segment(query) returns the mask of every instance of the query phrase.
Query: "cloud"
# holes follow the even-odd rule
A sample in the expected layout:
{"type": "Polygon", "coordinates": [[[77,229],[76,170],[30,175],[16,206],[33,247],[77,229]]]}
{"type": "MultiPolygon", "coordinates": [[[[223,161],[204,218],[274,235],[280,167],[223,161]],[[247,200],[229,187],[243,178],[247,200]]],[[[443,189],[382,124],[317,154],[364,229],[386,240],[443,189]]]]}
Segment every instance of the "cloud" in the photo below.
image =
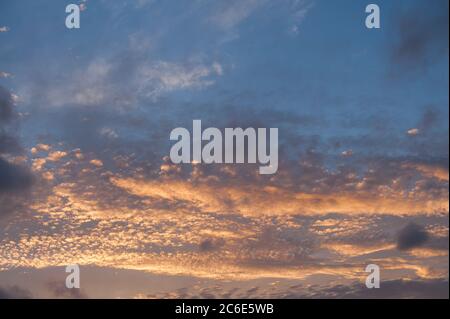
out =
{"type": "Polygon", "coordinates": [[[235,0],[231,1],[225,1],[219,8],[218,12],[211,17],[211,21],[218,26],[224,29],[230,29],[236,26],[252,14],[254,11],[269,1],[267,0],[235,0]]]}
{"type": "Polygon", "coordinates": [[[90,161],[91,164],[97,167],[101,167],[103,166],[103,162],[101,160],[97,159],[94,159],[90,161]]]}
{"type": "Polygon", "coordinates": [[[10,30],[9,27],[5,26],[1,26],[3,27],[0,27],[0,33],[4,33],[9,31],[10,30]]]}
{"type": "Polygon", "coordinates": [[[344,151],[340,154],[344,157],[349,157],[353,156],[353,151],[351,150],[346,150],[344,151]]]}
{"type": "Polygon", "coordinates": [[[405,13],[399,17],[394,17],[398,23],[398,38],[392,49],[392,62],[398,66],[400,66],[405,70],[422,70],[440,59],[448,56],[448,32],[449,28],[448,1],[444,0],[439,0],[430,5],[424,2],[420,2],[420,5],[405,13]]]}
{"type": "Polygon", "coordinates": [[[203,240],[202,240],[199,245],[199,249],[201,252],[205,252],[214,251],[220,249],[225,243],[223,239],[221,238],[207,238],[203,240]]]}
{"type": "Polygon", "coordinates": [[[449,172],[448,167],[444,167],[443,165],[428,163],[417,163],[407,162],[401,165],[405,168],[411,168],[416,170],[425,176],[430,178],[434,178],[438,180],[445,181],[449,182],[449,172]]]}
{"type": "Polygon", "coordinates": [[[80,11],[83,11],[87,10],[88,6],[87,8],[87,0],[83,0],[79,5],[80,11]]]}
{"type": "Polygon", "coordinates": [[[12,76],[12,74],[6,72],[0,71],[0,78],[8,78],[12,76]]]}
{"type": "MultiPolygon", "coordinates": [[[[316,215],[331,212],[351,214],[405,214],[412,215],[424,212],[441,212],[448,211],[448,198],[444,195],[442,199],[420,199],[421,196],[429,197],[428,190],[422,194],[417,192],[414,198],[406,199],[401,191],[388,190],[383,194],[380,187],[380,193],[373,195],[370,185],[365,192],[365,180],[354,181],[353,191],[333,190],[325,190],[321,192],[309,193],[280,186],[271,186],[231,183],[222,185],[217,183],[218,177],[209,176],[203,179],[200,174],[199,181],[186,181],[179,179],[143,180],[111,177],[112,184],[125,190],[131,194],[139,196],[159,199],[172,203],[183,203],[204,211],[226,212],[231,210],[246,215],[266,215],[301,214],[316,215]]],[[[366,178],[366,183],[371,183],[369,178],[366,178]]]]}
{"type": "Polygon", "coordinates": [[[0,217],[6,215],[17,208],[22,200],[16,197],[22,194],[30,188],[34,180],[32,175],[27,167],[16,164],[4,158],[2,155],[11,155],[20,153],[22,149],[17,139],[8,132],[8,128],[15,123],[12,122],[16,117],[14,106],[14,96],[7,90],[0,86],[0,203],[1,207],[0,212],[0,217]]]}
{"type": "Polygon", "coordinates": [[[141,57],[133,57],[139,53],[127,51],[115,57],[107,59],[98,59],[69,73],[67,78],[54,84],[30,83],[26,90],[27,100],[39,101],[51,107],[72,106],[104,106],[125,109],[138,106],[139,102],[146,101],[154,102],[173,92],[189,90],[200,90],[214,84],[217,77],[222,76],[224,72],[223,68],[217,61],[210,64],[189,62],[179,63],[158,60],[154,61],[145,56],[141,57]]]}
{"type": "Polygon", "coordinates": [[[53,151],[49,153],[47,158],[45,159],[53,162],[58,161],[67,156],[67,153],[63,151],[53,151]]]}
{"type": "MultiPolygon", "coordinates": [[[[6,126],[10,124],[15,116],[14,109],[14,101],[11,93],[0,85],[0,155],[5,154],[17,153],[21,149],[16,139],[7,133],[7,129],[6,126]]],[[[24,167],[13,164],[0,157],[0,195],[4,192],[14,192],[26,189],[32,184],[32,177],[28,170],[24,167]]]]}
{"type": "Polygon", "coordinates": [[[422,116],[422,118],[419,124],[419,126],[421,129],[426,131],[433,127],[439,119],[440,116],[438,111],[434,108],[428,107],[424,112],[422,116]]]}
{"type": "Polygon", "coordinates": [[[397,242],[397,248],[400,250],[408,250],[413,248],[422,246],[429,238],[428,234],[424,228],[414,223],[410,223],[401,230],[398,235],[397,242]]]}
{"type": "Polygon", "coordinates": [[[5,287],[7,288],[3,287],[0,286],[0,299],[31,299],[32,297],[32,293],[27,290],[17,286],[5,287]]]}
{"type": "Polygon", "coordinates": [[[407,132],[407,134],[411,136],[415,136],[419,134],[420,130],[416,128],[412,128],[414,129],[409,129],[407,132]]]}
{"type": "Polygon", "coordinates": [[[0,154],[18,154],[22,152],[22,148],[20,144],[16,138],[7,134],[3,132],[2,134],[1,130],[1,126],[0,128],[0,154]]]}
{"type": "Polygon", "coordinates": [[[68,299],[88,299],[88,296],[80,289],[70,289],[65,286],[65,282],[63,281],[51,281],[46,284],[47,288],[50,292],[55,298],[68,299]]]}
{"type": "Polygon", "coordinates": [[[259,298],[264,299],[377,299],[447,299],[449,295],[449,285],[448,280],[443,279],[435,280],[403,280],[388,280],[382,281],[380,289],[367,289],[363,282],[352,282],[344,284],[315,284],[307,285],[301,284],[281,285],[278,283],[266,286],[259,284],[251,286],[234,286],[230,285],[200,286],[181,288],[174,291],[147,295],[146,298],[169,298],[222,299],[234,298],[239,299],[259,298]]]}
{"type": "Polygon", "coordinates": [[[14,99],[12,94],[6,89],[1,86],[0,87],[0,126],[2,122],[4,123],[11,120],[13,116],[13,111],[14,99]]]}
{"type": "Polygon", "coordinates": [[[50,150],[51,146],[47,144],[44,144],[40,143],[38,144],[30,150],[33,155],[38,153],[41,152],[48,152],[50,150]]]}
{"type": "Polygon", "coordinates": [[[0,192],[13,192],[23,190],[28,188],[31,186],[33,179],[29,172],[26,168],[16,165],[10,163],[0,158],[0,192]]]}
{"type": "Polygon", "coordinates": [[[201,65],[187,66],[161,61],[151,65],[142,66],[137,77],[141,79],[142,86],[139,90],[149,97],[157,97],[162,94],[171,92],[176,90],[187,89],[191,88],[196,89],[211,85],[215,82],[209,77],[214,75],[219,76],[223,74],[223,68],[219,63],[215,62],[210,66],[201,65]]]}
{"type": "MultiPolygon", "coordinates": [[[[422,133],[416,138],[408,138],[405,127],[395,122],[396,136],[381,128],[385,123],[377,118],[377,131],[372,131],[373,119],[361,119],[362,112],[352,112],[353,107],[325,113],[320,108],[328,87],[323,84],[322,94],[307,92],[302,84],[314,68],[301,58],[312,57],[307,47],[298,51],[302,44],[277,31],[294,25],[296,32],[307,11],[298,5],[304,1],[244,1],[198,2],[213,18],[206,23],[194,10],[175,9],[176,18],[165,21],[150,18],[148,27],[129,48],[115,55],[107,44],[123,45],[137,23],[127,24],[128,18],[138,22],[144,17],[121,11],[114,29],[103,37],[101,46],[77,53],[84,43],[79,41],[61,62],[44,69],[30,62],[24,74],[16,67],[18,86],[28,79],[34,89],[18,91],[28,104],[20,108],[27,111],[24,130],[34,169],[47,180],[33,190],[33,202],[23,206],[24,216],[17,217],[0,236],[0,267],[44,267],[72,262],[140,270],[148,272],[222,279],[301,278],[311,283],[324,278],[339,281],[360,279],[366,262],[373,257],[383,267],[383,279],[391,275],[406,278],[448,276],[447,250],[427,246],[400,251],[396,249],[398,229],[412,221],[422,225],[428,234],[448,232],[448,168],[445,143],[436,144],[427,134],[442,116],[427,112],[414,126],[422,133]],[[257,175],[255,166],[175,165],[160,159],[168,154],[170,129],[191,122],[194,116],[204,116],[212,126],[280,127],[281,157],[279,174],[267,178],[257,175]],[[235,46],[217,44],[222,32],[241,28],[248,36],[235,46]],[[283,54],[300,53],[298,61],[293,64],[275,52],[260,51],[275,39],[283,54]],[[416,142],[433,142],[429,148],[438,151],[417,153],[416,142]],[[356,125],[341,125],[339,117],[353,117],[356,125]],[[31,74],[42,69],[42,81],[31,74]],[[153,34],[168,32],[166,40],[153,34]]],[[[5,92],[4,133],[0,138],[0,152],[20,146],[9,130],[15,118],[13,94],[5,92]]],[[[48,290],[61,297],[80,297],[76,291],[68,293],[60,283],[53,283],[48,290]]],[[[173,11],[173,4],[147,10],[164,20],[165,10],[173,11]]],[[[264,290],[256,285],[240,293],[249,296],[264,296],[264,290]]],[[[335,285],[328,294],[352,295],[358,288],[347,290],[335,285]]],[[[19,168],[14,157],[5,156],[3,164],[10,170],[19,168]]],[[[309,294],[293,289],[278,296],[309,294]]],[[[34,61],[45,62],[49,57],[43,52],[34,61]]],[[[206,296],[213,292],[204,290],[198,296],[206,296]]],[[[438,131],[448,126],[439,122],[438,131]]],[[[346,99],[336,99],[339,107],[346,99]]],[[[111,19],[106,9],[104,18],[111,19]]]]}
{"type": "Polygon", "coordinates": [[[289,20],[291,24],[291,31],[298,32],[299,25],[300,25],[313,5],[312,1],[296,0],[273,1],[271,0],[233,0],[229,1],[222,1],[213,9],[209,21],[224,31],[229,31],[235,29],[246,20],[259,11],[265,9],[272,10],[281,10],[285,20],[289,20]]]}
{"type": "Polygon", "coordinates": [[[105,138],[114,139],[115,139],[119,137],[119,136],[114,129],[107,127],[104,127],[99,130],[100,135],[107,137],[105,138]]]}
{"type": "Polygon", "coordinates": [[[313,288],[311,292],[304,294],[297,294],[293,292],[285,297],[290,298],[320,298],[359,299],[421,299],[425,298],[436,299],[447,299],[449,295],[449,285],[448,280],[443,279],[435,280],[403,280],[392,280],[382,281],[379,289],[368,289],[361,283],[356,283],[352,285],[338,285],[323,289],[317,289],[313,288]]]}
{"type": "MultiPolygon", "coordinates": [[[[214,184],[205,183],[200,190],[186,182],[186,189],[169,179],[163,178],[153,185],[148,181],[139,183],[132,180],[111,180],[111,173],[102,168],[81,172],[89,163],[89,158],[76,164],[74,151],[68,154],[68,165],[56,161],[54,171],[58,184],[32,205],[34,229],[31,233],[22,230],[29,220],[19,221],[16,229],[21,233],[17,238],[10,234],[6,234],[0,245],[0,267],[25,266],[37,268],[74,263],[132,269],[161,274],[179,274],[218,279],[292,278],[303,279],[318,273],[355,279],[364,268],[361,264],[374,256],[386,272],[401,272],[404,279],[416,275],[422,277],[440,277],[445,265],[445,251],[436,252],[428,251],[415,255],[395,250],[395,233],[399,226],[415,220],[429,227],[431,233],[445,234],[447,228],[438,229],[434,226],[445,224],[446,214],[408,216],[371,213],[330,214],[325,211],[310,215],[301,213],[302,202],[297,203],[292,211],[287,211],[281,198],[274,197],[268,188],[262,195],[249,188],[230,202],[219,195],[225,191],[214,184]],[[444,265],[433,265],[437,257],[444,265]],[[210,189],[203,199],[201,191],[210,189]],[[30,258],[17,258],[17,256],[33,256],[30,258]],[[400,259],[390,257],[402,254],[400,259]],[[215,196],[209,202],[207,196],[215,196]]],[[[237,192],[234,186],[226,191],[237,192]]],[[[277,195],[286,191],[271,191],[277,195]]]]}
{"type": "Polygon", "coordinates": [[[15,99],[14,95],[8,90],[1,86],[0,87],[0,155],[5,154],[16,154],[21,152],[21,148],[16,138],[9,132],[15,124],[15,119],[17,118],[17,114],[15,112],[15,99]]]}

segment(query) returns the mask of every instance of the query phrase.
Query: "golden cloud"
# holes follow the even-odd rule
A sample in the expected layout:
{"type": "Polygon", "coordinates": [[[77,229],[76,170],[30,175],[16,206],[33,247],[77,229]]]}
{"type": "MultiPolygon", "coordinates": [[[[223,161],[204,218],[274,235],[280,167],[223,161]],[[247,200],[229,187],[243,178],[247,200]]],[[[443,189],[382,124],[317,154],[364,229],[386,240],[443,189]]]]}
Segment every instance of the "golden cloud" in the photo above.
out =
{"type": "Polygon", "coordinates": [[[310,214],[311,215],[328,213],[359,214],[393,214],[410,215],[426,213],[437,213],[448,212],[449,208],[448,197],[439,199],[429,198],[426,193],[417,193],[407,196],[402,192],[398,192],[380,189],[378,194],[359,192],[347,192],[328,194],[316,194],[297,192],[287,189],[272,186],[260,187],[253,185],[222,186],[218,184],[208,184],[172,179],[165,179],[150,181],[128,178],[111,177],[112,184],[125,190],[131,194],[144,197],[156,198],[174,202],[179,201],[188,203],[204,211],[227,212],[232,211],[246,215],[310,214]]]}

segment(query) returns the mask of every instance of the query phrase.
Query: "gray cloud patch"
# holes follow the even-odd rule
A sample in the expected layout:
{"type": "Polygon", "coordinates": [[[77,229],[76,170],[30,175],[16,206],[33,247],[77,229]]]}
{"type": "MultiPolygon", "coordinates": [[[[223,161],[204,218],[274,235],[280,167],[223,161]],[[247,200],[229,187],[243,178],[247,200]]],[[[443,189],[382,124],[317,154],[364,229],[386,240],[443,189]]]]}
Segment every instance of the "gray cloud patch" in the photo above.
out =
{"type": "MultiPolygon", "coordinates": [[[[6,126],[10,124],[14,115],[13,102],[12,94],[7,90],[0,86],[0,154],[9,154],[14,153],[20,149],[18,141],[13,137],[8,134],[6,126]]],[[[32,176],[28,169],[11,163],[0,157],[0,194],[4,192],[13,192],[28,188],[32,182],[32,176]]]]}
{"type": "Polygon", "coordinates": [[[222,238],[216,239],[212,238],[209,238],[202,240],[199,245],[199,250],[202,252],[214,251],[220,249],[225,243],[225,242],[222,238]]]}
{"type": "Polygon", "coordinates": [[[7,133],[1,133],[1,130],[0,133],[0,154],[5,153],[13,154],[17,154],[21,152],[22,150],[21,146],[15,138],[6,134],[7,133]]]}
{"type": "Polygon", "coordinates": [[[66,287],[64,281],[52,281],[47,283],[47,287],[50,292],[57,298],[70,299],[86,299],[89,297],[79,289],[70,289],[66,287]]]}
{"type": "Polygon", "coordinates": [[[0,123],[3,122],[9,121],[11,119],[13,112],[13,100],[12,96],[9,91],[4,88],[0,86],[0,123]]]}
{"type": "Polygon", "coordinates": [[[308,299],[386,299],[393,298],[398,299],[425,298],[444,299],[449,297],[449,285],[448,280],[442,279],[435,280],[396,280],[384,281],[379,289],[367,289],[363,283],[357,282],[347,285],[342,284],[325,286],[319,285],[314,285],[306,286],[301,284],[288,287],[277,290],[272,287],[268,289],[262,286],[257,286],[242,289],[237,287],[229,288],[224,288],[219,286],[202,288],[198,291],[190,291],[186,288],[181,288],[174,292],[158,294],[150,294],[146,297],[153,298],[192,298],[196,299],[209,298],[241,298],[245,299],[258,297],[261,298],[308,299]]]}
{"type": "Polygon", "coordinates": [[[382,281],[380,289],[367,289],[362,283],[356,283],[350,286],[339,285],[319,291],[308,293],[302,296],[292,295],[286,297],[291,298],[295,298],[299,297],[304,298],[330,298],[353,299],[383,299],[398,298],[402,299],[421,298],[430,298],[435,299],[448,298],[449,294],[449,284],[447,280],[437,279],[439,280],[413,280],[409,281],[403,280],[382,281]]]}
{"type": "Polygon", "coordinates": [[[15,137],[11,136],[8,131],[12,123],[15,116],[14,107],[14,99],[12,94],[8,90],[1,86],[0,87],[0,154],[14,154],[19,153],[21,149],[19,144],[15,137]]]}
{"type": "Polygon", "coordinates": [[[12,94],[6,89],[0,86],[0,201],[1,207],[0,212],[0,216],[9,212],[15,207],[17,207],[16,196],[11,196],[22,192],[23,191],[29,189],[33,182],[33,177],[28,168],[8,162],[6,159],[1,157],[1,155],[8,154],[15,154],[20,153],[21,149],[20,145],[17,139],[9,133],[9,126],[13,124],[13,118],[15,117],[14,102],[12,94]]]}
{"type": "Polygon", "coordinates": [[[11,164],[4,160],[0,158],[0,192],[7,191],[17,191],[22,190],[27,188],[31,185],[32,181],[32,177],[27,169],[21,166],[11,164]]]}
{"type": "Polygon", "coordinates": [[[0,287],[0,299],[31,299],[32,297],[32,293],[27,290],[17,286],[14,286],[10,287],[0,287]]]}
{"type": "Polygon", "coordinates": [[[444,0],[439,0],[432,3],[427,2],[411,11],[404,14],[398,21],[398,42],[393,46],[392,57],[392,63],[411,69],[422,69],[426,67],[437,59],[448,55],[448,30],[449,25],[448,6],[448,1],[444,0]],[[424,11],[432,13],[430,14],[423,14],[424,11]]]}
{"type": "Polygon", "coordinates": [[[421,246],[429,239],[429,235],[423,227],[413,223],[410,223],[399,232],[397,240],[397,248],[400,250],[406,250],[421,246]]]}

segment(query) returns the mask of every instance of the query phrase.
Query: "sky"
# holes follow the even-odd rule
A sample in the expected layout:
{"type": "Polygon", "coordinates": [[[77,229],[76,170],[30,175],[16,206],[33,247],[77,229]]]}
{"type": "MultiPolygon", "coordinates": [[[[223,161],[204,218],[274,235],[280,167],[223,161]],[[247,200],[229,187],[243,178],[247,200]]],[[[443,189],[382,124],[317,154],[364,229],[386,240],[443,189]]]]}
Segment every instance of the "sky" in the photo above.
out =
{"type": "Polygon", "coordinates": [[[71,1],[0,0],[0,298],[449,298],[449,119],[448,0],[375,0],[381,11],[381,29],[365,28],[367,1],[285,0],[203,0],[181,1],[141,0],[81,0],[81,29],[67,29],[65,8],[71,1]],[[194,119],[201,119],[203,127],[279,128],[279,169],[275,175],[260,175],[256,164],[173,164],[168,157],[173,142],[168,138],[175,127],[191,128],[194,119]],[[66,265],[81,265],[81,289],[65,289],[66,265]],[[380,266],[381,288],[367,289],[365,267],[371,263],[380,266]]]}

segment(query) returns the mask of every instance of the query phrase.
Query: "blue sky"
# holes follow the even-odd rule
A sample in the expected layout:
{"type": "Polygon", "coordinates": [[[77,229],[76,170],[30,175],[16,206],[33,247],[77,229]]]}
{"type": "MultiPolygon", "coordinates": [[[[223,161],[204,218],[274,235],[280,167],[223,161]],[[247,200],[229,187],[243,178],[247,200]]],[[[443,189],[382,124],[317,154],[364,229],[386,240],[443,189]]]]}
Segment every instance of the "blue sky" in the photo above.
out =
{"type": "MultiPolygon", "coordinates": [[[[371,258],[384,262],[394,286],[406,277],[439,289],[448,284],[448,2],[418,0],[376,1],[381,10],[381,29],[365,28],[367,1],[334,1],[316,0],[166,1],[150,0],[124,1],[82,0],[81,28],[69,30],[64,26],[66,1],[2,0],[0,4],[0,105],[14,116],[0,116],[0,173],[5,176],[0,188],[0,202],[6,207],[0,216],[0,226],[11,230],[0,235],[0,243],[14,243],[19,251],[41,251],[42,255],[27,255],[28,262],[16,261],[5,249],[0,252],[0,287],[23,281],[17,272],[8,273],[9,266],[30,268],[40,274],[39,286],[26,287],[35,296],[48,296],[53,291],[45,286],[46,274],[70,261],[65,253],[49,249],[55,239],[66,241],[68,249],[84,256],[81,265],[142,272],[142,276],[187,276],[189,282],[204,278],[221,282],[239,273],[231,282],[237,286],[260,285],[264,297],[273,277],[287,281],[280,291],[294,283],[322,283],[330,276],[357,295],[359,277],[352,272],[371,258]],[[205,127],[279,127],[280,145],[280,172],[274,177],[263,178],[253,175],[255,167],[191,166],[174,167],[166,160],[171,144],[169,134],[174,127],[191,127],[193,119],[201,119],[205,127]],[[398,235],[412,223],[428,233],[427,239],[406,252],[399,248],[398,235]],[[215,276],[193,266],[198,261],[214,265],[219,253],[234,251],[215,276]],[[109,257],[102,256],[94,249],[95,238],[117,231],[118,237],[104,247],[109,257]],[[132,232],[151,235],[139,242],[122,234],[132,232]],[[279,251],[278,269],[273,270],[272,250],[279,251]],[[256,258],[242,257],[247,250],[257,250],[256,258]],[[75,237],[83,243],[71,247],[75,237]],[[336,277],[333,268],[339,268],[342,274],[336,277]],[[400,256],[405,262],[392,266],[400,256]],[[291,268],[300,265],[308,272],[291,268]],[[341,233],[337,224],[346,225],[341,233]]],[[[163,291],[144,291],[145,287],[127,287],[127,296],[162,295],[163,291]]],[[[103,296],[101,290],[90,287],[87,295],[103,296]]],[[[308,294],[334,293],[332,287],[308,294]]],[[[289,293],[305,297],[304,290],[289,293]]]]}
{"type": "MultiPolygon", "coordinates": [[[[86,3],[88,9],[82,12],[82,29],[68,31],[64,24],[65,15],[60,15],[66,3],[17,1],[13,4],[3,4],[1,20],[12,29],[1,37],[6,44],[2,46],[2,69],[13,71],[15,77],[7,81],[12,89],[18,92],[36,78],[43,77],[48,85],[62,81],[69,81],[74,72],[87,68],[92,61],[104,60],[130,64],[134,61],[161,61],[191,67],[217,64],[221,69],[221,74],[212,74],[203,80],[215,82],[199,90],[174,90],[160,98],[170,99],[168,108],[175,111],[185,103],[207,105],[211,108],[226,109],[223,104],[232,100],[240,111],[251,117],[252,108],[291,113],[325,122],[317,127],[297,127],[299,133],[318,135],[323,139],[371,134],[370,121],[387,126],[382,135],[393,135],[399,139],[408,139],[404,132],[418,125],[427,110],[431,108],[444,117],[448,116],[447,72],[448,59],[433,50],[443,50],[430,39],[416,65],[411,66],[393,61],[393,47],[399,40],[398,21],[409,12],[418,15],[418,24],[429,18],[421,18],[417,8],[422,2],[379,2],[382,9],[382,29],[370,31],[364,27],[365,1],[347,1],[339,4],[322,1],[283,1],[280,5],[262,1],[234,3],[225,11],[223,2],[211,3],[195,1],[182,4],[169,2],[162,4],[152,2],[111,4],[103,1],[86,3]],[[230,18],[234,11],[243,10],[242,16],[230,18]],[[353,123],[347,126],[350,117],[353,123]]],[[[190,107],[189,113],[202,119],[212,116],[202,108],[190,107]]],[[[137,107],[148,116],[155,117],[148,101],[140,101],[137,107]]],[[[437,3],[426,7],[430,19],[441,14],[437,3]]],[[[409,152],[396,147],[380,152],[409,152]]],[[[132,85],[124,78],[120,85],[125,88],[132,85]]],[[[31,108],[46,108],[30,100],[31,108]]],[[[446,121],[439,123],[442,132],[448,126],[446,121]]],[[[214,118],[211,124],[221,125],[214,118]]],[[[271,121],[273,126],[280,125],[276,121],[271,121]]],[[[448,155],[445,151],[438,156],[448,155]]]]}

